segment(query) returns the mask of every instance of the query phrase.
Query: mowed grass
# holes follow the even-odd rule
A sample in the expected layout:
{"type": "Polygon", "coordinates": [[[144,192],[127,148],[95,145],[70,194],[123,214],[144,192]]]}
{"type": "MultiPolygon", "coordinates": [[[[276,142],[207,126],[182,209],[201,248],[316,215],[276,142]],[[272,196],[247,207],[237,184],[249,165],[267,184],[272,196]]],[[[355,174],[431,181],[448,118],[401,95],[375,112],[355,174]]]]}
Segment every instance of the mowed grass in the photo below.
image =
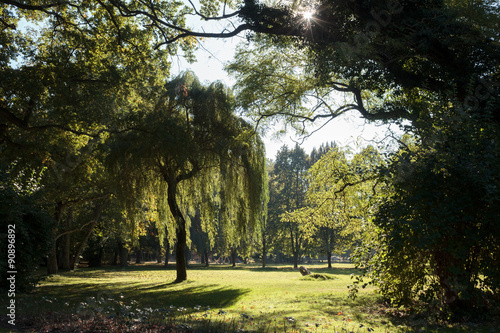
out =
{"type": "Polygon", "coordinates": [[[416,331],[437,332],[491,332],[491,326],[479,325],[431,326],[422,318],[410,322],[398,320],[386,313],[385,308],[378,303],[375,290],[368,288],[362,291],[355,301],[347,298],[351,275],[358,273],[350,264],[335,264],[331,270],[325,265],[306,265],[312,272],[326,275],[332,278],[328,280],[305,278],[290,266],[281,266],[262,269],[257,266],[242,265],[235,267],[224,265],[212,265],[208,268],[191,264],[188,273],[188,281],[178,284],[172,283],[176,274],[174,266],[167,269],[155,264],[137,265],[122,269],[113,267],[97,269],[80,269],[50,277],[40,283],[33,294],[18,296],[18,313],[30,316],[59,313],[76,314],[93,306],[98,313],[106,304],[97,304],[95,300],[113,300],[125,305],[133,304],[137,307],[145,309],[162,309],[159,314],[186,323],[198,321],[229,322],[235,327],[247,331],[282,332],[397,332],[416,331]]]}

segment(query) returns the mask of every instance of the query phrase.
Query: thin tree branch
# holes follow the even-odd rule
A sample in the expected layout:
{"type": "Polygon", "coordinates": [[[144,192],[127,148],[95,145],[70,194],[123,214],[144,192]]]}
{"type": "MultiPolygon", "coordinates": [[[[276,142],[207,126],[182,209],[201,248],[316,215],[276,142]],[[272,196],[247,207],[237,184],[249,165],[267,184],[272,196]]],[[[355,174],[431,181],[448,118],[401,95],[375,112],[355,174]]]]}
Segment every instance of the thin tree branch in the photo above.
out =
{"type": "Polygon", "coordinates": [[[188,0],[192,7],[196,15],[200,16],[203,19],[208,21],[209,20],[215,20],[228,19],[236,16],[240,14],[240,11],[237,11],[230,14],[225,15],[226,3],[227,1],[224,2],[223,13],[223,15],[222,16],[214,17],[209,17],[202,14],[196,9],[196,7],[191,0],[188,0]]]}

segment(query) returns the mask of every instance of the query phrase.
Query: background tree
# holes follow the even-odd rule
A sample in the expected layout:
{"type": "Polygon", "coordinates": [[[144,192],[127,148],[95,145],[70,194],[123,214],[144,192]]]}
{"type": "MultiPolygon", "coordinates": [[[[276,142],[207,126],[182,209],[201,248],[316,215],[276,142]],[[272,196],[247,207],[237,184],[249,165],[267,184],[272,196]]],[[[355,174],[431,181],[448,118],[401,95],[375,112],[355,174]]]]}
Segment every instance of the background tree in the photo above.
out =
{"type": "Polygon", "coordinates": [[[294,264],[294,268],[298,268],[298,262],[301,249],[304,240],[299,221],[292,219],[286,217],[286,213],[303,207],[305,203],[305,194],[307,187],[305,176],[308,168],[308,162],[306,152],[297,144],[293,150],[289,150],[287,146],[283,146],[277,153],[272,176],[272,181],[275,182],[276,187],[274,195],[276,195],[276,203],[273,202],[273,206],[280,212],[281,229],[286,240],[285,243],[293,257],[294,264]]]}
{"type": "Polygon", "coordinates": [[[400,150],[386,170],[386,176],[390,186],[389,199],[382,203],[374,221],[380,231],[377,235],[377,252],[369,261],[360,261],[363,265],[367,263],[367,275],[374,277],[387,298],[396,303],[406,303],[418,298],[427,301],[438,298],[453,311],[456,319],[461,319],[465,315],[484,315],[488,301],[498,290],[498,273],[496,269],[498,262],[498,227],[496,221],[498,214],[497,194],[498,174],[498,131],[486,128],[484,122],[474,119],[458,117],[434,132],[435,140],[410,144],[400,150]],[[454,131],[454,126],[459,126],[463,131],[454,131]],[[381,284],[381,279],[394,282],[381,284]]]}
{"type": "Polygon", "coordinates": [[[349,151],[337,146],[332,148],[308,170],[308,176],[307,205],[303,208],[289,213],[290,218],[295,218],[301,221],[301,227],[306,239],[310,242],[318,244],[319,250],[327,255],[329,268],[331,268],[331,257],[334,252],[340,254],[353,248],[368,230],[372,229],[370,221],[370,213],[373,213],[372,199],[376,192],[376,171],[381,162],[381,158],[373,147],[367,147],[349,159],[349,151]]]}

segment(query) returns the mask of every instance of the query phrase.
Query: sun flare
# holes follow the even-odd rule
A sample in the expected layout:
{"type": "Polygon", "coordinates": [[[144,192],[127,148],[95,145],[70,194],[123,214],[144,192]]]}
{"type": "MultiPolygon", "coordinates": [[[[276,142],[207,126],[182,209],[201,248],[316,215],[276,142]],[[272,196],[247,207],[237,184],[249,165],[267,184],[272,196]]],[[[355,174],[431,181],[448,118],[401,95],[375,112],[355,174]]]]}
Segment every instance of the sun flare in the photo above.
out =
{"type": "Polygon", "coordinates": [[[313,18],[314,14],[314,12],[312,11],[304,11],[302,14],[303,18],[306,20],[311,20],[313,18]]]}

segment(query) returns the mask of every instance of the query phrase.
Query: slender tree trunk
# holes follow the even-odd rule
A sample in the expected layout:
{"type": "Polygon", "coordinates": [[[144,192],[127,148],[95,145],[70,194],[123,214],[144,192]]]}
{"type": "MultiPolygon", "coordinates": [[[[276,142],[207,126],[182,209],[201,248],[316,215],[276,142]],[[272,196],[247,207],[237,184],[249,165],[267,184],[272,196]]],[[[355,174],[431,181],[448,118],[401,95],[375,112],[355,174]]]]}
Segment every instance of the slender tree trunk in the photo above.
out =
{"type": "Polygon", "coordinates": [[[57,250],[57,226],[59,226],[62,218],[63,205],[62,202],[58,202],[56,206],[55,213],[55,220],[57,221],[56,226],[52,229],[53,241],[47,260],[47,274],[50,275],[58,273],[57,250]]]}
{"type": "Polygon", "coordinates": [[[209,267],[209,254],[208,250],[206,250],[204,251],[205,263],[205,267],[209,267]]]}
{"type": "Polygon", "coordinates": [[[294,265],[294,269],[297,269],[298,267],[298,261],[299,255],[299,251],[294,251],[293,254],[294,265]]]}
{"type": "Polygon", "coordinates": [[[159,247],[156,252],[156,255],[157,263],[160,264],[162,263],[161,252],[161,247],[159,247]]]}
{"type": "Polygon", "coordinates": [[[186,262],[186,270],[189,266],[189,264],[192,257],[191,249],[186,246],[185,258],[186,262]]]}
{"type": "Polygon", "coordinates": [[[165,258],[164,267],[168,267],[168,264],[170,256],[170,245],[167,239],[165,247],[165,258]]]}
{"type": "Polygon", "coordinates": [[[232,248],[234,249],[231,249],[231,258],[232,266],[235,267],[236,265],[236,258],[237,252],[236,254],[236,249],[232,248]]]}
{"type": "MultiPolygon", "coordinates": [[[[94,221],[90,226],[84,238],[80,243],[73,257],[72,258],[70,266],[70,270],[74,270],[76,263],[79,262],[79,259],[82,254],[86,244],[87,244],[89,238],[93,231],[95,226],[97,223],[97,221],[94,221]]],[[[116,264],[116,259],[114,260],[115,264],[116,264]]]]}
{"type": "Polygon", "coordinates": [[[119,265],[122,267],[127,267],[128,265],[128,252],[126,248],[124,246],[121,240],[120,239],[118,243],[119,261],[119,265]]]}
{"type": "MultiPolygon", "coordinates": [[[[61,268],[67,270],[71,269],[71,261],[70,257],[71,253],[71,233],[67,233],[69,234],[64,235],[63,242],[63,246],[62,250],[63,250],[61,259],[61,268]]],[[[73,213],[74,209],[73,207],[70,207],[66,218],[66,230],[71,230],[72,228],[73,213]]]]}
{"type": "Polygon", "coordinates": [[[135,252],[136,254],[136,264],[140,264],[142,261],[142,252],[140,248],[137,248],[135,252]]]}
{"type": "Polygon", "coordinates": [[[54,240],[47,259],[47,273],[48,275],[57,274],[58,272],[57,253],[57,251],[56,240],[54,240]]]}
{"type": "Polygon", "coordinates": [[[298,250],[296,247],[295,242],[295,238],[293,232],[293,227],[291,227],[290,230],[290,237],[293,257],[294,269],[297,269],[298,267],[298,250]]]}
{"type": "MultiPolygon", "coordinates": [[[[101,215],[102,211],[104,207],[104,203],[98,203],[95,208],[93,220],[89,227],[89,228],[83,239],[76,250],[74,255],[71,259],[70,270],[74,270],[76,263],[79,262],[79,259],[82,254],[85,247],[87,243],[89,238],[93,231],[101,215]]],[[[116,266],[116,258],[115,256],[114,263],[116,266]]]]}
{"type": "Polygon", "coordinates": [[[331,259],[332,255],[332,251],[330,250],[327,251],[327,252],[328,268],[331,269],[332,267],[332,261],[331,259]]]}
{"type": "Polygon", "coordinates": [[[267,249],[266,239],[267,238],[263,237],[262,244],[262,268],[264,268],[266,267],[266,263],[267,249]]]}
{"type": "Polygon", "coordinates": [[[165,256],[164,267],[168,267],[168,264],[170,256],[170,245],[169,241],[168,230],[167,226],[165,226],[164,231],[165,231],[164,244],[165,252],[165,256]]]}

